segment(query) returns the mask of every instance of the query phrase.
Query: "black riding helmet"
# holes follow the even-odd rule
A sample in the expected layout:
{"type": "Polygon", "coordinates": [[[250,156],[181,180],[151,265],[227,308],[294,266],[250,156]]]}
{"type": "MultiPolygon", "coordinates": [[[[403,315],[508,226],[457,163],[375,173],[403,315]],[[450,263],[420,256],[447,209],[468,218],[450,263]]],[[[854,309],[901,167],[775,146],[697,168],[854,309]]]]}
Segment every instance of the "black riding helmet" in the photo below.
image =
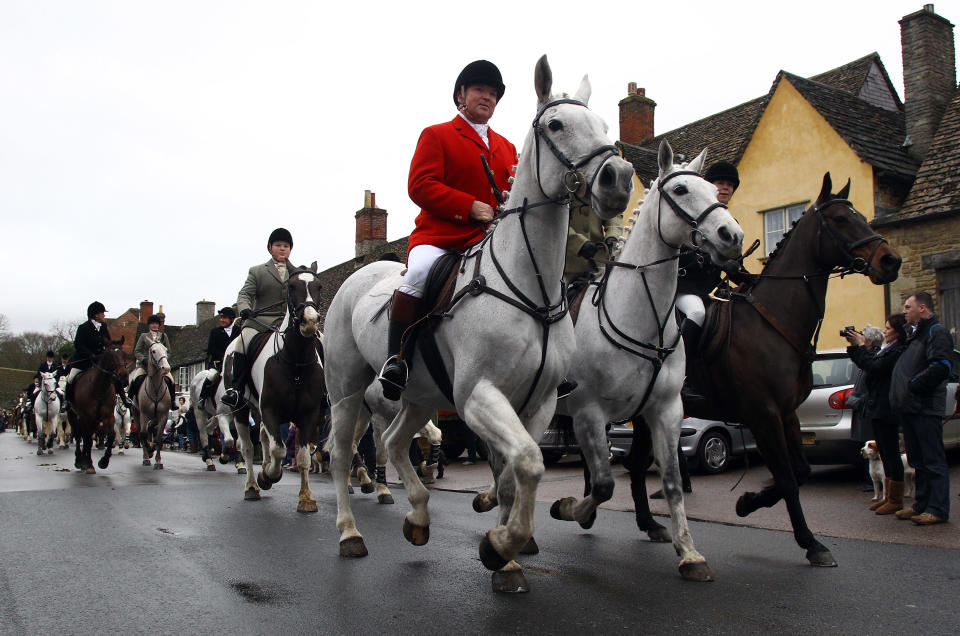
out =
{"type": "Polygon", "coordinates": [[[711,165],[707,170],[704,176],[705,181],[712,183],[718,180],[725,180],[734,184],[734,191],[738,188],[740,182],[737,168],[732,163],[725,161],[718,161],[711,165]]]}
{"type": "Polygon", "coordinates": [[[153,314],[148,317],[147,322],[148,325],[153,323],[158,324],[162,324],[162,321],[159,315],[155,314],[153,314]]]}
{"type": "Polygon", "coordinates": [[[470,63],[461,71],[456,80],[453,92],[453,98],[455,105],[459,105],[457,101],[457,96],[460,90],[461,86],[468,86],[481,84],[493,87],[497,92],[497,101],[499,102],[505,92],[505,88],[500,71],[494,64],[486,60],[477,60],[470,63]]]}
{"type": "Polygon", "coordinates": [[[236,313],[232,307],[225,307],[218,310],[218,315],[225,317],[231,320],[236,319],[236,313]]]}
{"type": "Polygon", "coordinates": [[[89,305],[87,309],[87,313],[88,319],[92,319],[96,314],[101,313],[106,313],[106,309],[104,305],[98,301],[95,301],[89,305]]]}
{"type": "Polygon", "coordinates": [[[270,235],[268,241],[268,250],[270,245],[276,242],[288,242],[292,249],[293,245],[292,234],[286,229],[281,227],[275,229],[270,235]]]}

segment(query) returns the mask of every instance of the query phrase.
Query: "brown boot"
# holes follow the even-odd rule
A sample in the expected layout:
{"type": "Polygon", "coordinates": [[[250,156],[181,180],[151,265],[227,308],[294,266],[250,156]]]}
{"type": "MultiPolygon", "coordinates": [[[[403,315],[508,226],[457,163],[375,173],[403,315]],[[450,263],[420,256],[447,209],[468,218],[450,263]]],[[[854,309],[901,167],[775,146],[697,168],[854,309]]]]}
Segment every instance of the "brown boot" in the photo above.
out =
{"type": "Polygon", "coordinates": [[[885,477],[884,482],[884,487],[883,492],[885,493],[882,499],[874,502],[869,506],[869,510],[874,511],[876,510],[888,502],[890,491],[890,486],[891,480],[885,477]]]}
{"type": "Polygon", "coordinates": [[[888,495],[886,503],[875,510],[876,514],[881,515],[887,515],[895,513],[903,509],[903,504],[904,482],[890,480],[887,486],[887,491],[888,495]]]}
{"type": "Polygon", "coordinates": [[[911,507],[909,508],[904,508],[896,512],[895,515],[896,518],[902,520],[907,520],[912,519],[912,517],[922,514],[911,507]]]}

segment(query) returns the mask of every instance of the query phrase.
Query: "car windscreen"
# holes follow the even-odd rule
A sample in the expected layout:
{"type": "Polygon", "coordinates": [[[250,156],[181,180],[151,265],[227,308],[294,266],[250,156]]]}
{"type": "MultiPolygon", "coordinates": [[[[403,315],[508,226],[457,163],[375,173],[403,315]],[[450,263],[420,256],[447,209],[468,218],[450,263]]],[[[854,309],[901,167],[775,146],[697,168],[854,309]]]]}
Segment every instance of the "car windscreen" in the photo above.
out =
{"type": "Polygon", "coordinates": [[[855,382],[856,367],[848,356],[832,357],[818,358],[813,361],[812,367],[814,388],[822,387],[850,385],[855,382]]]}

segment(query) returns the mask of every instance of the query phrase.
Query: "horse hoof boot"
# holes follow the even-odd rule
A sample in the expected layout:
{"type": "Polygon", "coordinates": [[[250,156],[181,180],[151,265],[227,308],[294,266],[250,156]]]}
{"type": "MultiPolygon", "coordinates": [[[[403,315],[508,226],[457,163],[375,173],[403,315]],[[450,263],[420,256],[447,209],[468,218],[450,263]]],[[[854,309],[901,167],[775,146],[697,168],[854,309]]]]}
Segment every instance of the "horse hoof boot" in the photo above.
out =
{"type": "Polygon", "coordinates": [[[252,487],[247,489],[244,493],[244,500],[251,501],[256,501],[261,499],[260,492],[255,488],[252,487]]]}
{"type": "Polygon", "coordinates": [[[92,466],[85,468],[85,473],[88,474],[96,474],[96,470],[92,466]]]}
{"type": "Polygon", "coordinates": [[[530,555],[534,555],[539,554],[539,547],[534,537],[532,535],[528,541],[520,551],[520,554],[530,555]]]}
{"type": "Polygon", "coordinates": [[[258,486],[263,490],[269,490],[272,488],[273,482],[265,477],[264,471],[257,474],[256,481],[258,486]]]}
{"type": "Polygon", "coordinates": [[[586,521],[578,523],[582,529],[590,529],[594,524],[596,520],[597,516],[596,510],[594,510],[586,521]]]}
{"type": "Polygon", "coordinates": [[[394,499],[391,494],[382,494],[378,496],[378,503],[383,504],[395,504],[394,499]]]}
{"type": "Polygon", "coordinates": [[[340,542],[340,556],[354,558],[367,556],[368,552],[361,536],[354,536],[340,542]]]}
{"type": "Polygon", "coordinates": [[[511,570],[499,570],[492,573],[492,590],[496,593],[525,593],[529,592],[529,585],[521,569],[513,569],[511,570]]]}
{"type": "Polygon", "coordinates": [[[403,525],[403,535],[408,541],[414,545],[421,546],[425,545],[429,540],[429,526],[417,526],[413,524],[406,518],[403,525]]]}
{"type": "Polygon", "coordinates": [[[109,463],[109,459],[107,458],[101,458],[98,462],[98,464],[99,468],[104,469],[108,468],[109,463]]]}
{"type": "Polygon", "coordinates": [[[244,467],[240,467],[238,468],[237,469],[237,474],[246,474],[247,472],[246,468],[244,467]]]}
{"type": "Polygon", "coordinates": [[[206,466],[206,471],[211,472],[217,471],[216,470],[215,465],[211,463],[206,466]]]}
{"type": "Polygon", "coordinates": [[[658,524],[657,526],[646,531],[649,539],[652,542],[670,543],[672,539],[666,528],[658,524]]]}
{"type": "Polygon", "coordinates": [[[692,562],[679,565],[680,576],[685,580],[699,582],[713,582],[713,573],[706,562],[692,562]]]}
{"type": "Polygon", "coordinates": [[[490,534],[488,530],[488,532],[481,541],[479,547],[479,555],[483,564],[487,569],[495,572],[500,570],[509,563],[509,559],[504,559],[496,550],[493,546],[489,538],[490,534]]]}
{"type": "Polygon", "coordinates": [[[807,558],[810,565],[818,567],[837,567],[838,565],[829,550],[814,551],[809,550],[806,555],[807,558]]]}
{"type": "Polygon", "coordinates": [[[151,464],[151,460],[147,459],[144,459],[142,463],[144,467],[145,466],[150,466],[151,464]]]}
{"type": "Polygon", "coordinates": [[[368,483],[361,484],[361,492],[367,494],[373,493],[375,489],[374,483],[370,482],[368,483]]]}
{"type": "Polygon", "coordinates": [[[318,512],[318,508],[316,500],[312,499],[305,499],[298,502],[297,512],[302,513],[314,513],[318,512]]]}

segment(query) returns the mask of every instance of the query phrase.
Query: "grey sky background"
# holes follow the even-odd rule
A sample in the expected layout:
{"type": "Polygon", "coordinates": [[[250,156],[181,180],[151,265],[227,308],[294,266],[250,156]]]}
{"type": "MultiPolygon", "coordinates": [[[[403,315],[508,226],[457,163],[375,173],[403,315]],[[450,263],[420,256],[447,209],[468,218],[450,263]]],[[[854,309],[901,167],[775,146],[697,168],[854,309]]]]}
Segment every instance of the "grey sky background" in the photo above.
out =
{"type": "MultiPolygon", "coordinates": [[[[656,102],[657,135],[766,93],[780,69],[808,77],[877,51],[902,98],[899,18],[922,8],[922,0],[822,1],[798,3],[717,1],[657,2],[385,2],[322,3],[318,2],[1,0],[0,5],[0,209],[3,243],[0,253],[0,308],[14,331],[47,330],[55,320],[83,320],[88,302],[101,300],[112,317],[146,299],[163,306],[170,324],[193,324],[198,299],[232,304],[250,266],[267,260],[266,237],[277,225],[291,229],[295,243],[290,261],[327,268],[354,256],[354,213],[363,206],[363,191],[370,188],[388,214],[388,240],[410,233],[417,210],[405,192],[409,161],[422,128],[454,117],[453,82],[464,64],[483,57],[500,66],[507,89],[490,125],[520,147],[535,112],[533,69],[538,56],[546,52],[554,71],[554,88],[574,93],[583,74],[589,74],[594,92],[589,105],[609,123],[611,140],[618,137],[618,103],[633,80],[656,102]]],[[[935,11],[953,22],[960,20],[960,1],[939,1],[935,11]]]]}

